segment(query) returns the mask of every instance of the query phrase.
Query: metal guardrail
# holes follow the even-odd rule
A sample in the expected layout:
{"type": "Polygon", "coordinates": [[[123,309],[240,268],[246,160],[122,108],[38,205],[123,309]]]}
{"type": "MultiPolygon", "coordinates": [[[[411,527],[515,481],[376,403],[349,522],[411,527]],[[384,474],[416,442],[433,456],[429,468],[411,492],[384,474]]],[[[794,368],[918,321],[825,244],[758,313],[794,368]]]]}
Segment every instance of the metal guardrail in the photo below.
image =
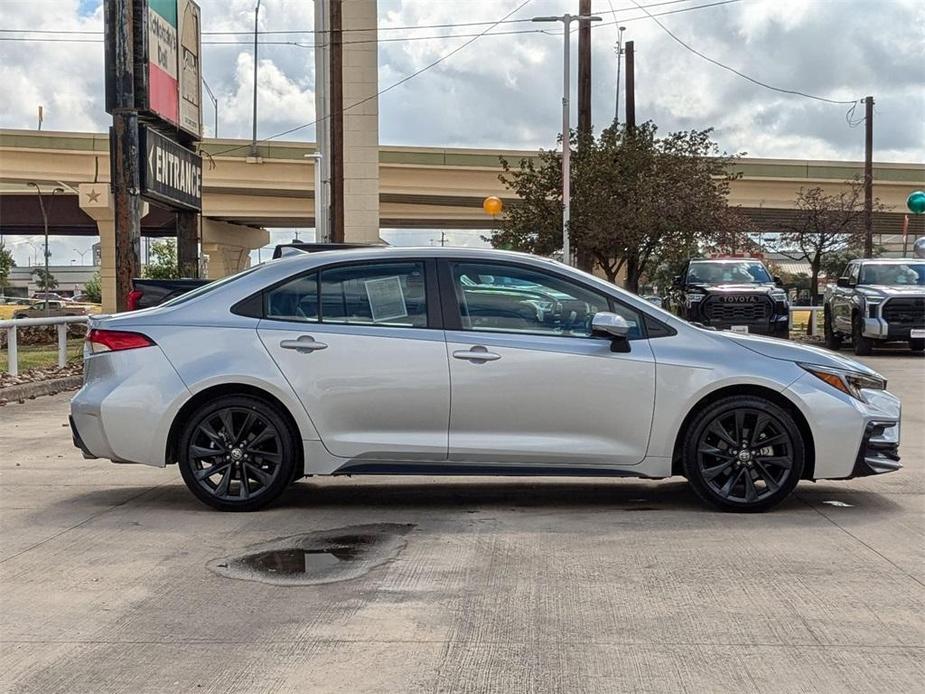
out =
{"type": "Polygon", "coordinates": [[[7,320],[0,320],[0,329],[7,329],[8,367],[9,373],[14,376],[18,374],[18,328],[34,326],[57,326],[58,366],[63,367],[67,360],[67,326],[71,323],[85,323],[89,322],[89,316],[60,316],[45,318],[26,318],[7,320]]]}

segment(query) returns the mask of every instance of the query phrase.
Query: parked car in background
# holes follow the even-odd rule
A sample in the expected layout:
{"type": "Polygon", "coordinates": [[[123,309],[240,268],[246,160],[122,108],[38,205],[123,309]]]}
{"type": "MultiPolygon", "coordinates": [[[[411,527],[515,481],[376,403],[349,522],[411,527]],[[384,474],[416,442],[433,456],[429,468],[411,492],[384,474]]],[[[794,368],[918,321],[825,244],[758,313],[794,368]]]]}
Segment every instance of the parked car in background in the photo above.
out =
{"type": "Polygon", "coordinates": [[[701,498],[726,510],[760,511],[783,501],[801,479],[842,479],[899,470],[900,401],[887,391],[884,379],[866,366],[821,349],[761,337],[701,329],[608,282],[552,260],[490,249],[390,248],[303,254],[267,263],[204,286],[147,311],[91,318],[84,352],[85,384],[70,403],[73,440],[86,456],[162,467],[175,462],[193,495],[222,510],[255,510],[276,499],[291,482],[305,475],[411,474],[662,477],[684,475],[701,498]]]}
{"type": "Polygon", "coordinates": [[[14,319],[34,318],[87,315],[86,309],[80,306],[70,305],[61,301],[37,301],[27,308],[17,309],[14,315],[14,319]]]}
{"type": "Polygon", "coordinates": [[[856,355],[869,355],[875,346],[892,341],[905,341],[915,353],[925,351],[925,259],[860,259],[849,262],[835,286],[828,288],[824,301],[824,330],[826,346],[837,351],[844,341],[851,341],[856,355]]]}
{"type": "Polygon", "coordinates": [[[671,312],[689,321],[721,330],[768,335],[785,339],[789,338],[789,299],[778,278],[773,277],[761,260],[749,258],[725,258],[715,259],[691,260],[680,275],[676,277],[669,298],[671,312]]]}

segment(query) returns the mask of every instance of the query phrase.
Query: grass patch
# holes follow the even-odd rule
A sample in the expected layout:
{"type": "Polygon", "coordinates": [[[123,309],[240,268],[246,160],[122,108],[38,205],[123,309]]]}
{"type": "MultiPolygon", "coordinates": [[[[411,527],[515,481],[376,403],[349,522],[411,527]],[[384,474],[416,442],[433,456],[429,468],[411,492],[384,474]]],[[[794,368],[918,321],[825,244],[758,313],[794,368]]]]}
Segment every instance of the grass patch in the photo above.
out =
{"type": "MultiPolygon", "coordinates": [[[[32,368],[53,366],[57,366],[57,343],[54,344],[19,346],[18,351],[18,368],[20,373],[32,368]]],[[[69,338],[67,344],[67,350],[68,362],[82,357],[84,338],[69,338]]],[[[0,352],[0,371],[9,372],[8,350],[5,346],[0,352]]]]}

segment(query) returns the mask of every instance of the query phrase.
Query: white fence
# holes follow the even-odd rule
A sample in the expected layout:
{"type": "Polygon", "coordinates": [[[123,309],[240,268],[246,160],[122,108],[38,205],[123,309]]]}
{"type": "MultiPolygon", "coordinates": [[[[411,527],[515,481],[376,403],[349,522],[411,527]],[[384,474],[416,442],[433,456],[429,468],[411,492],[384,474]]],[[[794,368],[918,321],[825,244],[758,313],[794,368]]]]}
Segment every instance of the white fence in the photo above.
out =
{"type": "Polygon", "coordinates": [[[8,320],[0,320],[0,330],[6,329],[7,333],[8,363],[8,372],[14,376],[18,374],[18,327],[44,326],[57,325],[58,367],[63,367],[67,360],[67,325],[73,323],[88,323],[89,316],[59,316],[61,317],[37,318],[28,318],[8,320]]]}

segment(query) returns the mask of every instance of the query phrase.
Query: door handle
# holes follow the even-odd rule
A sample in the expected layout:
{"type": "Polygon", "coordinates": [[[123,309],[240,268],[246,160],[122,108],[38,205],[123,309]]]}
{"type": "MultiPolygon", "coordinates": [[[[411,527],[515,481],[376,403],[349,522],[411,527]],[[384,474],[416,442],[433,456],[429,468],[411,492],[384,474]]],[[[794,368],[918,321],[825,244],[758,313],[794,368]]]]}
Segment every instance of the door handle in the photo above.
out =
{"type": "Polygon", "coordinates": [[[303,335],[296,339],[289,339],[280,341],[280,347],[284,349],[290,349],[295,350],[301,353],[309,353],[314,351],[326,349],[328,345],[324,343],[316,341],[312,336],[307,335],[303,335]]]}
{"type": "Polygon", "coordinates": [[[452,356],[457,359],[467,360],[473,362],[483,362],[494,361],[500,359],[501,355],[489,351],[483,346],[474,346],[468,350],[464,350],[454,351],[452,356]]]}

